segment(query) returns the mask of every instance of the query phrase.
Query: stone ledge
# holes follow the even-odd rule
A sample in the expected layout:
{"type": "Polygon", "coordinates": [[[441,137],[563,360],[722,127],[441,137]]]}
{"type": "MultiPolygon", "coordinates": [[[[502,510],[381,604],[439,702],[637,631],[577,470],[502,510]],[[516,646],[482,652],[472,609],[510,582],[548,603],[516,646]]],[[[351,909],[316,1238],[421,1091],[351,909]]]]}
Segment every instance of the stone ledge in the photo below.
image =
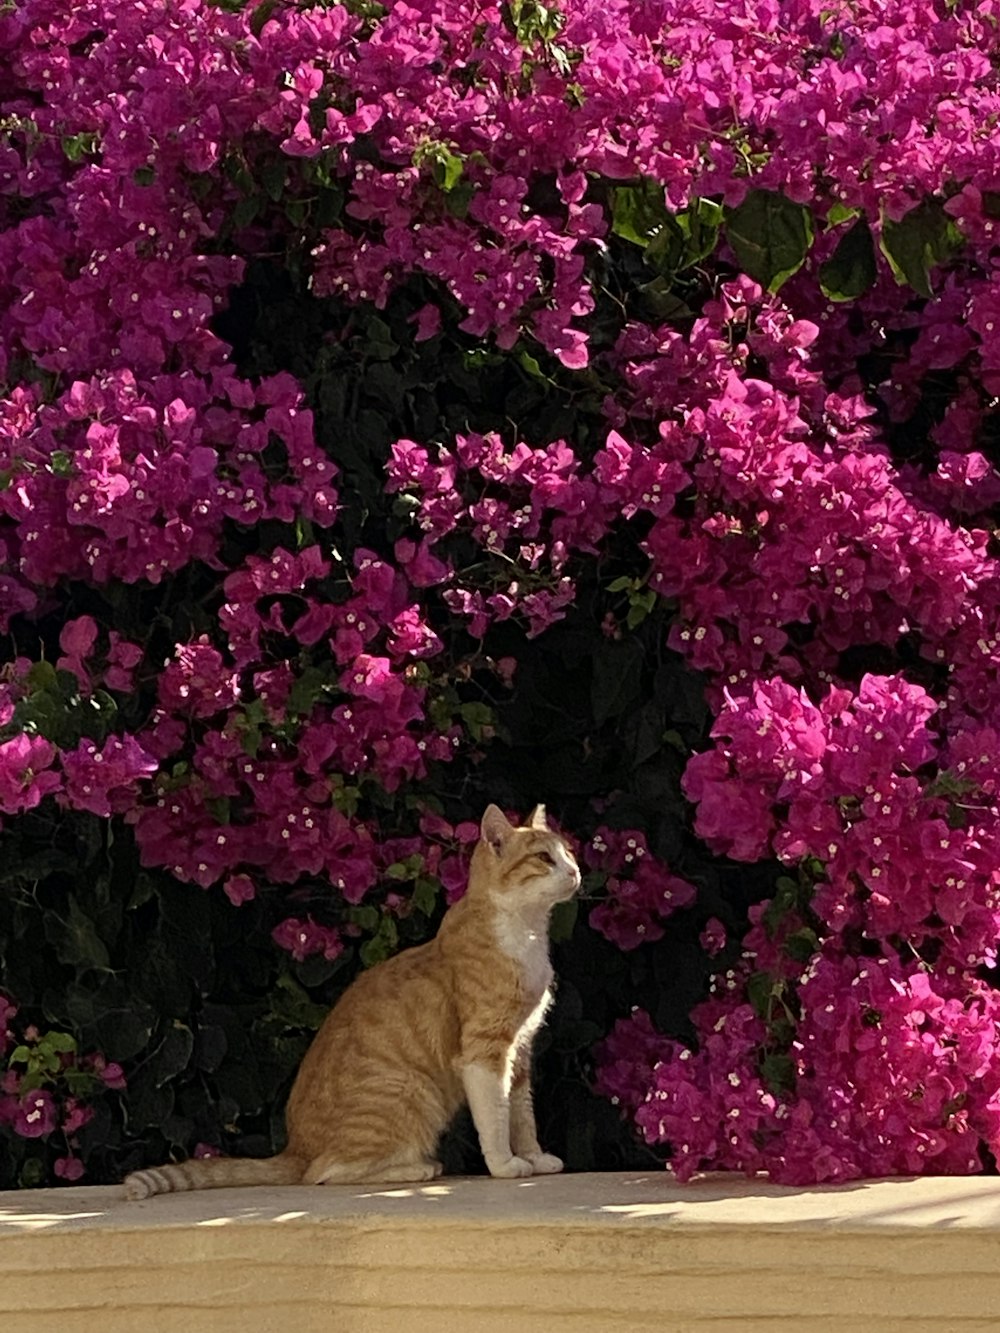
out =
{"type": "Polygon", "coordinates": [[[656,1333],[757,1333],[765,1330],[994,1332],[1000,1325],[1000,1180],[983,1178],[902,1179],[798,1190],[727,1176],[708,1176],[680,1187],[662,1173],[564,1176],[515,1181],[447,1177],[431,1186],[214,1190],[125,1204],[118,1189],[100,1187],[0,1193],[0,1330],[9,1333],[656,1333]]]}

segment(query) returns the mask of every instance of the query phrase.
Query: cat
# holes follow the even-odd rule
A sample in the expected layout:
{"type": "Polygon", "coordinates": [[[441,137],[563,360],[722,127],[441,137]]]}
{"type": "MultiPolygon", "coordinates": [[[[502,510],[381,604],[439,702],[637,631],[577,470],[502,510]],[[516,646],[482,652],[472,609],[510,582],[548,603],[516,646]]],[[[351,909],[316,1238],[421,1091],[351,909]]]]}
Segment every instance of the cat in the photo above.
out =
{"type": "Polygon", "coordinates": [[[493,1177],[512,1178],[561,1172],[564,1163],[538,1146],[530,1080],[531,1046],[551,1001],[553,974],[547,944],[551,908],[576,894],[581,871],[565,841],[548,828],[544,807],[535,807],[524,826],[513,826],[495,804],[483,814],[466,894],[447,910],[435,939],[402,952],[359,975],[330,1012],[303,1059],[286,1107],[287,1148],[270,1159],[209,1158],[135,1171],[124,1180],[127,1198],[139,1199],[163,1192],[231,1186],[429,1181],[442,1173],[435,1154],[440,1136],[464,1103],[469,1105],[487,1167],[493,1177]]]}

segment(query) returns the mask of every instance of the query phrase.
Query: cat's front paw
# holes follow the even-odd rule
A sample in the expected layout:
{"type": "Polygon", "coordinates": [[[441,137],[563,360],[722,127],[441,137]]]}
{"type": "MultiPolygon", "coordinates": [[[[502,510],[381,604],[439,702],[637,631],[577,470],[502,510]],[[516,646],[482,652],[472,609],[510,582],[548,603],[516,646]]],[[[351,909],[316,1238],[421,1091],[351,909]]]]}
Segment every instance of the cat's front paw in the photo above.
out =
{"type": "Polygon", "coordinates": [[[533,1172],[532,1164],[524,1158],[513,1155],[506,1159],[487,1158],[487,1166],[493,1178],[519,1178],[531,1176],[533,1172]]]}
{"type": "Polygon", "coordinates": [[[539,1175],[556,1174],[562,1172],[564,1168],[564,1162],[556,1156],[548,1153],[541,1152],[531,1155],[528,1159],[533,1175],[539,1175]]]}

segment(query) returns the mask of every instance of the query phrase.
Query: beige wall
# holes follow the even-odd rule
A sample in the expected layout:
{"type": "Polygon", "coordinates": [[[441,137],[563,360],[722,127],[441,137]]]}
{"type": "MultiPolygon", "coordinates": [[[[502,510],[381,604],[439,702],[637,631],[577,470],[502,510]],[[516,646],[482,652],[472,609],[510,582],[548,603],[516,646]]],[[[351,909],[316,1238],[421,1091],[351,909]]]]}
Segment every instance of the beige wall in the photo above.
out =
{"type": "Polygon", "coordinates": [[[594,1175],[530,1180],[446,1179],[432,1186],[385,1189],[362,1187],[233,1190],[169,1196],[128,1205],[114,1188],[82,1188],[0,1194],[0,1333],[522,1333],[683,1333],[827,1330],[833,1333],[1000,1330],[1000,1181],[983,1178],[900,1180],[816,1190],[790,1190],[730,1177],[709,1177],[681,1187],[660,1175],[594,1175]]]}

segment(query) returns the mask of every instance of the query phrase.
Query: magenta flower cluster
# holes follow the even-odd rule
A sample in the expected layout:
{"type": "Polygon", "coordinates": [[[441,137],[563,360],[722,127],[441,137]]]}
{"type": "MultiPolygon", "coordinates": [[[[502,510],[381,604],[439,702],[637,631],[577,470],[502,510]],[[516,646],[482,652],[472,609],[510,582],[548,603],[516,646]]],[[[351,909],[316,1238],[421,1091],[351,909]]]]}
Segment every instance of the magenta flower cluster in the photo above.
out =
{"type": "Polygon", "coordinates": [[[0,1079],[0,1123],[24,1139],[47,1139],[53,1135],[63,1151],[52,1163],[56,1177],[72,1182],[84,1175],[84,1163],[79,1155],[79,1132],[93,1119],[94,1111],[89,1099],[105,1089],[124,1089],[126,1085],[122,1069],[98,1052],[80,1056],[71,1035],[55,1031],[40,1033],[36,1027],[16,1023],[18,1010],[8,997],[0,992],[0,1057],[6,1068],[0,1079]]]}
{"type": "Polygon", "coordinates": [[[664,937],[664,923],[675,910],[690,905],[696,898],[696,887],[670,872],[668,867],[650,854],[644,834],[639,830],[613,830],[601,827],[583,850],[584,864],[592,869],[585,887],[590,891],[602,888],[606,897],[590,913],[590,925],[625,951],[664,937]]]}
{"type": "Polygon", "coordinates": [[[937,708],[924,690],[896,678],[864,677],[856,693],[833,687],[817,705],[785,681],[768,680],[726,706],[716,725],[717,747],[690,761],[684,783],[697,808],[696,829],[711,847],[746,861],[770,853],[791,867],[814,866],[809,912],[792,910],[778,919],[760,907],[737,967],[715,977],[712,996],[695,1015],[705,1040],[698,1052],[654,1045],[650,1064],[648,1021],[641,1013],[623,1024],[605,1046],[601,1085],[633,1110],[647,1136],[674,1144],[674,1170],[686,1178],[706,1159],[794,1182],[807,1176],[806,1158],[820,1180],[912,1172],[976,1170],[979,1141],[996,1142],[1000,1113],[999,996],[976,972],[996,964],[1000,817],[996,804],[996,732],[980,725],[968,726],[949,741],[927,727],[937,708]],[[627,1053],[633,1045],[649,1068],[649,1086],[637,1086],[627,1053]],[[774,1096],[774,1081],[794,1077],[795,1101],[774,1096]],[[818,917],[822,938],[807,924],[818,917]]]}
{"type": "MultiPolygon", "coordinates": [[[[458,689],[476,671],[502,691],[517,681],[517,659],[448,646],[519,628],[533,639],[564,618],[610,548],[632,550],[637,567],[605,588],[603,632],[621,641],[655,605],[670,614],[666,647],[703,676],[715,721],[711,746],[688,762],[683,784],[703,846],[736,862],[779,862],[783,873],[741,944],[713,917],[701,939],[720,969],[696,1019],[697,1050],[667,1040],[639,1010],[598,1051],[598,1082],[685,1176],[708,1164],[806,1182],[903,1171],[976,1171],[982,1145],[1000,1151],[1000,1002],[989,979],[1000,934],[1000,562],[995,543],[1000,481],[989,452],[1000,382],[998,1],[962,6],[930,0],[741,0],[705,7],[674,0],[562,0],[558,3],[217,4],[204,0],[25,0],[0,10],[0,242],[0,634],[35,624],[71,586],[100,596],[145,595],[197,566],[217,575],[218,591],[163,654],[129,624],[108,625],[70,601],[54,662],[14,656],[0,676],[0,813],[7,827],[43,807],[127,822],[144,864],[241,905],[280,887],[287,897],[272,941],[294,959],[336,960],[352,938],[389,951],[400,919],[459,895],[476,826],[444,819],[426,781],[442,764],[476,763],[494,736],[494,712],[458,689]],[[467,429],[393,444],[382,481],[408,522],[388,554],[344,543],[343,477],[320,443],[303,387],[288,373],[242,378],[215,323],[254,258],[293,252],[315,295],[369,313],[419,289],[411,336],[424,344],[450,330],[600,403],[601,440],[533,440],[530,421],[503,437],[467,429]],[[709,296],[689,309],[652,276],[673,242],[716,266],[709,296]],[[642,305],[608,281],[609,254],[627,244],[646,266],[642,305]],[[937,386],[924,455],[904,447],[928,383],[937,386]],[[295,896],[313,881],[332,888],[336,925],[295,896]],[[68,717],[115,715],[109,730],[51,726],[56,699],[68,717]],[[625,311],[614,339],[602,340],[601,301],[625,311]],[[857,649],[892,661],[881,675],[851,667],[857,649]]],[[[589,826],[583,857],[601,898],[590,923],[623,950],[660,938],[698,891],[650,852],[642,831],[589,826]]],[[[0,1123],[22,1137],[66,1134],[65,1178],[85,1102],[29,1075],[42,1036],[8,1037],[0,999],[0,1123]]],[[[122,1071],[73,1057],[73,1069],[112,1087],[122,1071]]]]}

